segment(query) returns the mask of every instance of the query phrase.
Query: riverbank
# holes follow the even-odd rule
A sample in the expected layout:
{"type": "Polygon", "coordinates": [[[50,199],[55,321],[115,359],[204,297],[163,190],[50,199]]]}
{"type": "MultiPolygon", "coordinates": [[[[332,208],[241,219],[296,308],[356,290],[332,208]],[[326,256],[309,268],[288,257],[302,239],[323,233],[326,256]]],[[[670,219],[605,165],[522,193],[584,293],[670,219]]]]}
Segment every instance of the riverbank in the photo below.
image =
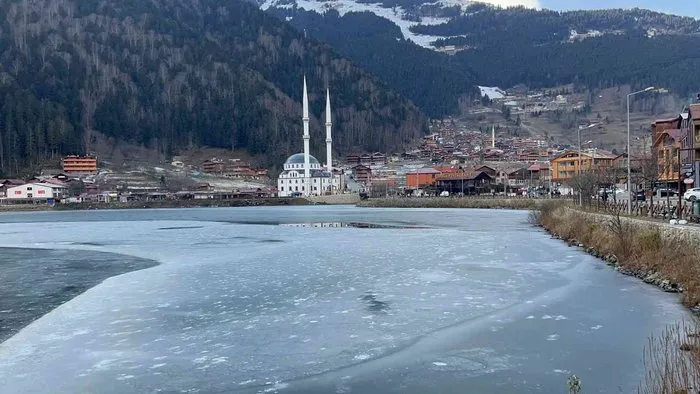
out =
{"type": "Polygon", "coordinates": [[[700,246],[700,235],[695,228],[671,227],[640,220],[613,215],[593,214],[576,210],[550,201],[531,213],[531,221],[543,228],[555,237],[568,242],[570,246],[584,247],[588,253],[604,260],[621,273],[639,278],[647,283],[655,285],[667,292],[682,293],[682,303],[696,313],[700,313],[700,246]]]}
{"type": "Polygon", "coordinates": [[[309,205],[314,203],[310,201],[302,198],[256,198],[252,199],[241,199],[219,200],[208,199],[196,200],[171,200],[149,201],[117,202],[104,203],[92,202],[65,204],[57,204],[53,206],[43,205],[45,204],[10,205],[0,206],[0,212],[35,211],[58,210],[85,210],[108,209],[140,209],[173,208],[212,207],[238,207],[261,206],[286,206],[309,205]]]}
{"type": "Polygon", "coordinates": [[[526,210],[538,209],[541,204],[547,200],[523,198],[454,198],[434,197],[422,198],[415,197],[411,198],[374,198],[357,203],[357,207],[382,208],[461,208],[484,209],[503,209],[526,210]]]}

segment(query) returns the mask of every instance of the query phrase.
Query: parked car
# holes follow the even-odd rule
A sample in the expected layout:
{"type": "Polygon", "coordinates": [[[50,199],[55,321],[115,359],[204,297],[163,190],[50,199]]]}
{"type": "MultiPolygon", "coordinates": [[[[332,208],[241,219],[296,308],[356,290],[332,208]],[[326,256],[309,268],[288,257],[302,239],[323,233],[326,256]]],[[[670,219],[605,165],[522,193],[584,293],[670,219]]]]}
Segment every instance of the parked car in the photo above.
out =
{"type": "Polygon", "coordinates": [[[677,197],[678,195],[678,191],[673,189],[670,189],[664,188],[662,189],[657,189],[655,195],[655,197],[661,198],[670,197],[677,197]]]}
{"type": "Polygon", "coordinates": [[[698,199],[700,199],[700,188],[693,188],[688,190],[684,193],[683,197],[686,201],[690,201],[692,202],[698,199]]]}

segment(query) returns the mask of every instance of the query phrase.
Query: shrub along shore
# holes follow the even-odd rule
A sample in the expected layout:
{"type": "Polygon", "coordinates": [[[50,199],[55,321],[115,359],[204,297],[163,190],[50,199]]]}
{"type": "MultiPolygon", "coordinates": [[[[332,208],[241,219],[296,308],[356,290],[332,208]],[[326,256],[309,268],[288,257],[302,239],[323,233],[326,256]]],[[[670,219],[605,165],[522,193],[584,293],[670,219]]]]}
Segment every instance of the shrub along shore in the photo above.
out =
{"type": "Polygon", "coordinates": [[[362,201],[356,205],[360,207],[379,208],[461,208],[484,209],[507,209],[526,210],[537,209],[545,200],[532,199],[526,198],[456,198],[434,197],[413,197],[409,198],[374,198],[362,201]]]}
{"type": "Polygon", "coordinates": [[[622,273],[640,278],[647,283],[657,285],[665,291],[682,293],[682,303],[696,313],[700,313],[700,248],[700,234],[696,229],[667,227],[648,222],[612,215],[597,215],[579,211],[554,202],[548,202],[541,205],[538,210],[531,211],[530,220],[533,224],[539,225],[555,237],[566,241],[573,246],[584,247],[588,253],[602,259],[622,273]]]}

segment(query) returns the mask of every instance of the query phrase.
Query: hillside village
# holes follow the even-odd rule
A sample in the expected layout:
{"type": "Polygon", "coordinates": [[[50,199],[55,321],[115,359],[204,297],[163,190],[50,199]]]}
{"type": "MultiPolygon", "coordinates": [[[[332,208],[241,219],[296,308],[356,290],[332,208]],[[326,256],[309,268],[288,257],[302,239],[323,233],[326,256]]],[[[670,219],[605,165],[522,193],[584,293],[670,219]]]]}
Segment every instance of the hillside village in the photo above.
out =
{"type": "MultiPolygon", "coordinates": [[[[626,146],[609,142],[611,124],[619,129],[622,116],[612,111],[602,115],[592,110],[603,98],[627,92],[601,91],[596,105],[589,92],[576,92],[572,85],[531,92],[524,85],[505,90],[480,86],[483,98],[472,104],[462,116],[430,121],[429,133],[403,152],[388,154],[381,152],[351,152],[333,160],[333,171],[344,174],[344,193],[360,193],[372,197],[399,195],[419,196],[430,195],[504,195],[517,196],[572,195],[577,193],[576,180],[582,172],[596,172],[596,187],[626,190],[626,146]],[[536,128],[536,122],[546,118],[573,123],[559,129],[572,129],[566,138],[552,126],[536,128]],[[603,149],[615,145],[621,148],[603,149]]],[[[101,161],[95,156],[65,156],[59,168],[44,168],[41,173],[28,179],[0,179],[0,203],[4,205],[74,203],[103,203],[172,200],[208,200],[273,197],[280,193],[267,169],[256,168],[247,159],[228,153],[219,156],[185,155],[172,157],[166,162],[155,165],[146,163],[118,169],[111,162],[101,161]]],[[[679,172],[692,172],[696,178],[695,159],[691,152],[695,145],[694,127],[700,127],[700,103],[684,107],[680,114],[665,113],[655,118],[639,110],[632,117],[631,165],[635,170],[635,184],[643,183],[642,179],[668,183],[667,187],[678,189],[679,172]],[[655,177],[639,175],[643,168],[649,168],[651,160],[658,164],[655,177]],[[683,170],[679,170],[674,146],[685,149],[681,159],[683,170]]],[[[658,96],[668,92],[657,88],[653,93],[658,96]]]]}

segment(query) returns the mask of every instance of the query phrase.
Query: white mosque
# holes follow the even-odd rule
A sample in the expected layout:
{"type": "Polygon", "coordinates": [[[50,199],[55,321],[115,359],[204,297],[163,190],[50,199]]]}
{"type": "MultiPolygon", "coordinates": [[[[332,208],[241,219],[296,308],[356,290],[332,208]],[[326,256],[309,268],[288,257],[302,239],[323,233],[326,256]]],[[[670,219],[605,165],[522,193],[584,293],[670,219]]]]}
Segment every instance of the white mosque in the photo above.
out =
{"type": "Polygon", "coordinates": [[[332,126],[331,117],[330,94],[327,89],[326,106],[326,165],[324,169],[316,158],[310,155],[309,112],[308,97],[306,81],[304,76],[303,91],[303,132],[304,152],[292,155],[284,162],[284,169],[278,177],[278,196],[283,197],[302,196],[306,197],[341,193],[345,187],[343,171],[334,170],[332,166],[332,141],[331,132],[332,126]]]}

